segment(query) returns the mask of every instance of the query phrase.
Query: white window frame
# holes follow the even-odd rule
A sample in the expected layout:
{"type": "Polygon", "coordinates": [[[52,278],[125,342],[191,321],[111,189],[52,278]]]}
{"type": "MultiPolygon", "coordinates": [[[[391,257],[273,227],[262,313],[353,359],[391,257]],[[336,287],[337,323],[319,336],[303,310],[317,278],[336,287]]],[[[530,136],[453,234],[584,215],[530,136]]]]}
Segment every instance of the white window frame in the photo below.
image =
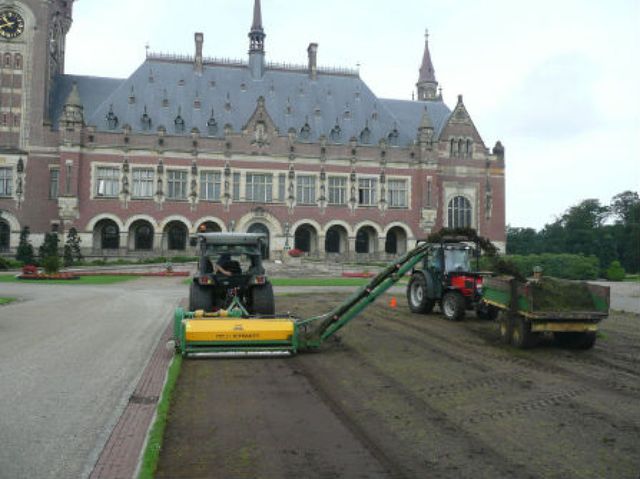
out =
{"type": "Polygon", "coordinates": [[[118,198],[120,191],[120,176],[121,172],[119,166],[96,166],[95,174],[96,174],[96,183],[95,195],[99,198],[118,198]]]}
{"type": "Polygon", "coordinates": [[[317,178],[315,175],[299,174],[296,177],[296,203],[300,205],[315,205],[317,200],[316,191],[316,186],[317,178]]]}
{"type": "Polygon", "coordinates": [[[57,199],[60,194],[60,168],[50,168],[49,173],[50,171],[49,180],[49,199],[57,199]]]}
{"type": "Polygon", "coordinates": [[[406,179],[398,178],[391,178],[387,180],[387,199],[389,207],[392,208],[404,209],[408,208],[409,193],[408,190],[408,182],[406,179]]]}
{"type": "Polygon", "coordinates": [[[358,180],[358,206],[377,206],[378,186],[378,179],[374,177],[359,177],[358,180]]]}
{"type": "Polygon", "coordinates": [[[222,172],[218,170],[201,170],[200,175],[200,198],[205,201],[211,201],[218,202],[221,200],[222,190],[222,172]]]}
{"type": "Polygon", "coordinates": [[[139,199],[146,199],[154,197],[155,181],[155,169],[151,167],[147,167],[145,168],[132,168],[132,198],[139,199]],[[141,175],[146,172],[146,177],[141,175]]]}
{"type": "Polygon", "coordinates": [[[189,173],[188,170],[178,169],[167,169],[167,174],[166,178],[167,186],[166,190],[168,199],[173,200],[187,200],[187,193],[189,173]]]}
{"type": "Polygon", "coordinates": [[[347,198],[348,178],[345,176],[329,176],[327,183],[328,194],[327,196],[329,205],[347,205],[347,198]],[[331,184],[339,181],[340,184],[331,184]]]}
{"type": "Polygon", "coordinates": [[[14,175],[12,167],[0,167],[0,198],[8,198],[13,197],[13,191],[14,175]]]}
{"type": "Polygon", "coordinates": [[[273,199],[273,174],[267,173],[257,172],[255,173],[246,173],[245,179],[246,181],[245,188],[247,201],[257,203],[271,203],[273,199]]]}

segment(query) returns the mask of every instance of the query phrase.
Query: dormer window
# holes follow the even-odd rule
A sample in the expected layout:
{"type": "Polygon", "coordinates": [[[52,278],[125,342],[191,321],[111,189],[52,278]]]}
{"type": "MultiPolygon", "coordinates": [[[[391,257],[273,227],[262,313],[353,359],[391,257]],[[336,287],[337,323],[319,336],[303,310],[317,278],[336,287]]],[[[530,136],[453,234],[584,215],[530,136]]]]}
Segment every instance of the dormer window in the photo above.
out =
{"type": "Polygon", "coordinates": [[[175,128],[176,133],[184,133],[185,129],[185,122],[181,115],[179,113],[174,120],[175,128]]]}
{"type": "Polygon", "coordinates": [[[308,140],[310,138],[311,132],[310,124],[306,123],[305,124],[301,129],[300,132],[300,138],[304,140],[308,140]]]}
{"type": "Polygon", "coordinates": [[[151,129],[152,125],[152,121],[150,116],[148,115],[146,106],[145,106],[143,115],[141,117],[141,122],[142,128],[144,131],[148,131],[151,129]]]}
{"type": "Polygon", "coordinates": [[[341,135],[341,129],[340,127],[337,123],[333,128],[330,133],[330,138],[332,142],[336,143],[340,141],[341,135]]]}
{"type": "Polygon", "coordinates": [[[109,111],[107,115],[106,114],[107,125],[110,130],[115,130],[118,126],[119,122],[118,117],[114,114],[112,106],[111,106],[109,111]]]}
{"type": "Polygon", "coordinates": [[[363,144],[368,144],[370,143],[371,133],[370,129],[366,125],[365,127],[360,134],[360,143],[363,144]]]}
{"type": "Polygon", "coordinates": [[[388,137],[388,141],[389,145],[394,146],[398,146],[399,142],[399,132],[396,127],[389,133],[388,137]]]}

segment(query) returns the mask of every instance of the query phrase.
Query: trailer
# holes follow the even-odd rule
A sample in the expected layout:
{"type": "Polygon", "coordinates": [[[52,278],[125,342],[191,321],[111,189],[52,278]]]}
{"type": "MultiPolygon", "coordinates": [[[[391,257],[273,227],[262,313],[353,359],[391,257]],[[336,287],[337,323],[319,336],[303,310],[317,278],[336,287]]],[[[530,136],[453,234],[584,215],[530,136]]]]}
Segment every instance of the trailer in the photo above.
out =
{"type": "Polygon", "coordinates": [[[577,349],[591,349],[596,341],[599,322],[608,317],[610,301],[610,291],[608,287],[591,284],[586,282],[563,280],[555,278],[543,278],[526,281],[518,281],[514,277],[486,277],[483,286],[483,300],[489,307],[501,311],[498,319],[501,341],[522,349],[530,348],[536,345],[541,335],[551,333],[561,345],[577,349]]]}

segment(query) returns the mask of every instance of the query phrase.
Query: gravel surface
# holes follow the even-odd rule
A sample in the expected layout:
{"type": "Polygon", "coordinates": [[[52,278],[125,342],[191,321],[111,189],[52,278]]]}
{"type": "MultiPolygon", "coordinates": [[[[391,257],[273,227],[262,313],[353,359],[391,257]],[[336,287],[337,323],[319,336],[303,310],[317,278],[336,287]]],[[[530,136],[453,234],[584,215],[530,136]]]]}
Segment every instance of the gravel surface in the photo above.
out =
{"type": "Polygon", "coordinates": [[[19,297],[19,302],[0,308],[0,475],[3,479],[24,478],[71,478],[86,477],[91,470],[116,421],[122,412],[179,298],[185,295],[181,279],[141,279],[109,286],[79,286],[0,283],[1,296],[19,297]]]}

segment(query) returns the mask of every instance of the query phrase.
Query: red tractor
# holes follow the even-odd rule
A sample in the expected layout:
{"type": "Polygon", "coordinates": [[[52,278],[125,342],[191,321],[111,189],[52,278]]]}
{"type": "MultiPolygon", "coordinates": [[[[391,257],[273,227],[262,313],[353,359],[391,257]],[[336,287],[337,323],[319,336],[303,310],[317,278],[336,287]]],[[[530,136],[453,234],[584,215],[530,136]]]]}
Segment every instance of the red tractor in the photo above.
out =
{"type": "Polygon", "coordinates": [[[407,298],[410,309],[413,313],[429,314],[437,303],[446,318],[452,320],[462,320],[467,310],[475,310],[479,318],[486,319],[495,319],[497,312],[494,308],[490,308],[481,301],[482,293],[483,275],[477,271],[479,257],[478,250],[478,245],[472,246],[462,238],[443,237],[440,242],[432,244],[420,265],[413,269],[411,278],[407,288],[407,298]],[[474,256],[476,260],[476,271],[472,271],[471,263],[474,256]]]}

